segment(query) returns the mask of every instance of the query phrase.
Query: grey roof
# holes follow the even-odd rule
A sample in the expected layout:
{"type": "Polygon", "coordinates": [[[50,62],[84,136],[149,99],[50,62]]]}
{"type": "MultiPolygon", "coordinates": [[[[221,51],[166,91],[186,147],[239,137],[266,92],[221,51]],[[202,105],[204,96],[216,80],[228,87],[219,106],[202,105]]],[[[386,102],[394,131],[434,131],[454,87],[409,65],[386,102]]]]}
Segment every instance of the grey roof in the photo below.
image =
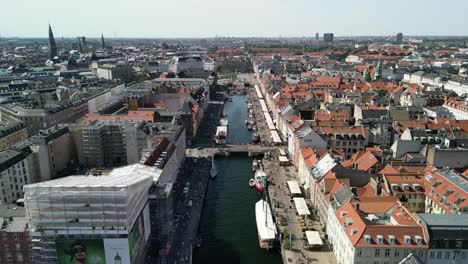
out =
{"type": "Polygon", "coordinates": [[[419,257],[412,253],[409,254],[409,255],[399,262],[399,264],[424,264],[424,263],[419,257]]]}
{"type": "Polygon", "coordinates": [[[463,178],[452,170],[438,170],[437,173],[438,173],[445,178],[450,182],[462,190],[466,193],[468,193],[468,181],[463,178]]]}
{"type": "Polygon", "coordinates": [[[371,119],[369,118],[375,119],[379,119],[382,117],[386,117],[388,114],[388,110],[384,109],[378,109],[376,110],[362,110],[362,118],[365,119],[371,119]]]}
{"type": "MultiPolygon", "coordinates": [[[[468,218],[466,214],[454,214],[450,215],[446,214],[417,214],[417,216],[423,220],[427,228],[429,235],[430,240],[455,240],[460,239],[465,240],[468,236],[468,218]]],[[[436,244],[431,247],[440,247],[436,244]]]]}
{"type": "Polygon", "coordinates": [[[327,153],[327,154],[320,159],[312,168],[311,171],[311,175],[317,180],[321,178],[332,169],[337,165],[337,164],[334,159],[331,155],[327,153]]]}
{"type": "Polygon", "coordinates": [[[15,149],[9,149],[4,151],[0,151],[0,173],[6,170],[15,164],[25,159],[31,152],[30,148],[25,148],[21,150],[15,149]]]}
{"type": "Polygon", "coordinates": [[[347,185],[342,185],[341,189],[338,190],[333,196],[335,200],[339,205],[343,205],[344,203],[348,201],[353,197],[353,194],[347,185]]]}
{"type": "Polygon", "coordinates": [[[462,227],[466,228],[467,231],[468,229],[468,215],[464,214],[427,214],[419,213],[418,216],[425,222],[427,226],[432,228],[449,227],[462,227]]]}

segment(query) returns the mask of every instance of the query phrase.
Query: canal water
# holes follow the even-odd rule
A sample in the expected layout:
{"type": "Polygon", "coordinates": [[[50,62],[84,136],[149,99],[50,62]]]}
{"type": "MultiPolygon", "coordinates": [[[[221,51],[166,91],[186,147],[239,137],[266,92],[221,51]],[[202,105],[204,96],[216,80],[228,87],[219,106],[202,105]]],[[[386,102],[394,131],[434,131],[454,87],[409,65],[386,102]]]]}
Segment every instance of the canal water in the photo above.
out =
{"type": "MultiPolygon", "coordinates": [[[[248,182],[252,175],[251,159],[246,155],[233,155],[228,157],[217,157],[215,163],[218,169],[218,176],[209,183],[205,200],[204,208],[201,219],[199,231],[203,241],[202,246],[194,250],[193,263],[200,264],[221,263],[226,264],[249,263],[262,263],[277,264],[281,263],[281,256],[275,251],[268,252],[260,248],[258,242],[255,218],[255,204],[261,197],[255,190],[249,187],[248,182]]],[[[228,143],[233,144],[249,143],[251,134],[245,126],[246,112],[245,96],[233,96],[232,102],[226,102],[224,112],[228,114],[229,120],[228,143]]]]}

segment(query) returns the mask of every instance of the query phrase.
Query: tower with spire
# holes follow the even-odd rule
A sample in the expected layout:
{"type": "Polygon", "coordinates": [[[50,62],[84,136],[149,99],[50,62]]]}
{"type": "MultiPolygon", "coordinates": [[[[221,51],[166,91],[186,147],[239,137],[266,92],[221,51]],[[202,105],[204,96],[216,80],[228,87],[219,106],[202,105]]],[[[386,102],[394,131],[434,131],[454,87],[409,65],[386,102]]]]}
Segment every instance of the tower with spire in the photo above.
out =
{"type": "Polygon", "coordinates": [[[103,34],[101,34],[101,48],[104,49],[106,48],[103,34]]]}
{"type": "Polygon", "coordinates": [[[49,58],[52,59],[57,56],[57,48],[53,33],[50,23],[49,25],[49,58]]]}
{"type": "Polygon", "coordinates": [[[379,80],[382,76],[382,67],[380,59],[375,69],[375,72],[373,78],[374,81],[379,80]]]}

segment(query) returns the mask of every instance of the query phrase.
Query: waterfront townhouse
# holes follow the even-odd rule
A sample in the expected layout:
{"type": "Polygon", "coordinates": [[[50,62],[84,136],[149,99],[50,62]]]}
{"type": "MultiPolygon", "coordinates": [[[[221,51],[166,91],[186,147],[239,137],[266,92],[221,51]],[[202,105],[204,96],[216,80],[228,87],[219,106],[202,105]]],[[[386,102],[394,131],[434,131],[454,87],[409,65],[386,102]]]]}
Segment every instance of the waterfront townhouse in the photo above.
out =
{"type": "Polygon", "coordinates": [[[320,127],[319,130],[319,134],[323,136],[327,140],[329,148],[342,150],[344,152],[346,159],[350,158],[353,153],[364,150],[367,145],[369,141],[369,129],[362,127],[320,127]]]}
{"type": "Polygon", "coordinates": [[[409,211],[399,203],[397,197],[365,197],[367,198],[353,199],[341,205],[335,205],[336,210],[328,215],[329,219],[327,229],[328,239],[333,245],[333,250],[339,263],[346,264],[350,263],[363,264],[373,264],[398,263],[411,253],[416,255],[422,259],[426,258],[428,247],[428,241],[421,226],[416,221],[409,211]]]}
{"type": "Polygon", "coordinates": [[[464,214],[468,213],[468,180],[466,176],[449,169],[438,169],[434,167],[425,173],[426,213],[435,214],[464,214]]]}
{"type": "Polygon", "coordinates": [[[288,148],[289,154],[293,164],[297,166],[299,159],[300,153],[300,149],[306,146],[310,146],[316,149],[325,149],[327,146],[327,142],[319,135],[307,124],[300,120],[289,125],[288,142],[288,148]]]}

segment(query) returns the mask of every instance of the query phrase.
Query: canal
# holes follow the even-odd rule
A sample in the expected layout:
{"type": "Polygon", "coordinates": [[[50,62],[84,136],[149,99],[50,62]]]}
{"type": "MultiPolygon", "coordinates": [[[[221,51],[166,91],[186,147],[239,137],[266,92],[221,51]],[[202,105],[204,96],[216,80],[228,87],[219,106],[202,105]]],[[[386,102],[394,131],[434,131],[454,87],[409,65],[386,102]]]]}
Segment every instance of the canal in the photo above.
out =
{"type": "MultiPolygon", "coordinates": [[[[227,157],[217,157],[215,161],[218,169],[218,176],[209,182],[199,229],[203,242],[200,248],[194,250],[193,262],[197,264],[222,263],[234,264],[241,263],[267,263],[272,264],[281,263],[281,256],[275,251],[268,252],[260,248],[258,244],[255,216],[255,204],[261,197],[256,191],[248,186],[248,182],[252,175],[251,159],[246,156],[234,155],[227,157]]],[[[229,119],[228,144],[236,144],[249,143],[251,135],[244,123],[247,116],[245,96],[233,96],[232,102],[226,102],[224,110],[229,119]]]]}

